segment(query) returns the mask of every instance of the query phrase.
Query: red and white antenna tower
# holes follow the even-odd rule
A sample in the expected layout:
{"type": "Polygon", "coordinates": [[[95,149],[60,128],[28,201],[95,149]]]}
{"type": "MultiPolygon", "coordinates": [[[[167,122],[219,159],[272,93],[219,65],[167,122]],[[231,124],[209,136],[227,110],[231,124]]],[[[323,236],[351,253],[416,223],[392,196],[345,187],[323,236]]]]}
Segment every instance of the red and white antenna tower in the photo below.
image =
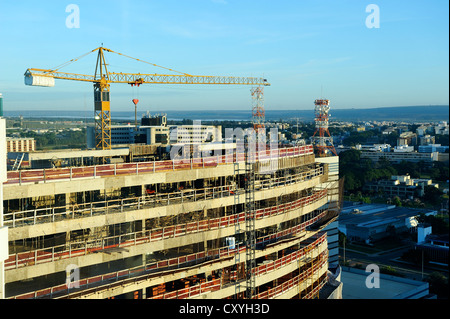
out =
{"type": "Polygon", "coordinates": [[[265,117],[264,100],[264,87],[260,86],[251,89],[252,101],[252,116],[253,128],[257,133],[260,128],[264,128],[265,117]]]}
{"type": "Polygon", "coordinates": [[[320,157],[332,156],[333,155],[338,156],[333,145],[333,141],[328,129],[329,123],[329,100],[323,99],[315,100],[315,125],[316,129],[314,134],[311,139],[315,150],[316,150],[316,154],[320,157]]]}

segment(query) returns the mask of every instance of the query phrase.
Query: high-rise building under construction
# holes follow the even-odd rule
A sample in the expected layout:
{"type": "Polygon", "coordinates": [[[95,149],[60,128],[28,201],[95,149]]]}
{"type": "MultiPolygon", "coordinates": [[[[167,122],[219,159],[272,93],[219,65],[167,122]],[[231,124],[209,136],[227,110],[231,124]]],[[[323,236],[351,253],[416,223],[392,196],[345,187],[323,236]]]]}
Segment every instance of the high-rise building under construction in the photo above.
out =
{"type": "Polygon", "coordinates": [[[8,227],[8,254],[4,264],[6,298],[147,298],[158,299],[181,298],[316,298],[327,281],[329,249],[324,228],[337,218],[340,205],[329,205],[331,199],[336,197],[337,172],[330,172],[329,164],[317,161],[311,145],[256,151],[253,163],[248,163],[249,153],[236,149],[207,157],[131,162],[124,161],[113,164],[45,169],[10,171],[3,186],[4,225],[8,227]],[[267,170],[269,160],[271,169],[267,170]]]}

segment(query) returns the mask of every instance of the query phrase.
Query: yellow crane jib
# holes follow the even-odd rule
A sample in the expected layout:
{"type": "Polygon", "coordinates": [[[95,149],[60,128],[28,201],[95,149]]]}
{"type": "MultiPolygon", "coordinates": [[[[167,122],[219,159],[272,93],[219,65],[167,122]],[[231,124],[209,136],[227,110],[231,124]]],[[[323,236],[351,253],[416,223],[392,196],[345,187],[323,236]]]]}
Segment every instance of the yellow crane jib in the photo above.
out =
{"type": "Polygon", "coordinates": [[[192,75],[161,66],[125,55],[103,47],[99,47],[77,58],[68,61],[52,69],[44,69],[30,68],[26,70],[24,81],[26,85],[32,86],[51,87],[55,86],[55,79],[91,82],[94,87],[94,110],[96,145],[96,149],[111,149],[111,121],[110,98],[110,83],[123,83],[138,87],[142,84],[199,84],[222,85],[241,85],[264,86],[270,86],[266,79],[253,77],[214,76],[192,75]],[[109,72],[104,55],[104,51],[112,53],[157,67],[165,69],[178,74],[159,74],[123,73],[109,72]],[[94,75],[62,72],[58,70],[80,59],[95,51],[98,51],[97,60],[94,75]]]}

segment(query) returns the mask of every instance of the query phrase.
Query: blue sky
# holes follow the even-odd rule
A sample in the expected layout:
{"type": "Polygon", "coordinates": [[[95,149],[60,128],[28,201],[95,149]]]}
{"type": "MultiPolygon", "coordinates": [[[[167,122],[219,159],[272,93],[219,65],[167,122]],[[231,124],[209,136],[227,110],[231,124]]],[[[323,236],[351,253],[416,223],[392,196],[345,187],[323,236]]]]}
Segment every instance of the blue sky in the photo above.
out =
{"type": "MultiPolygon", "coordinates": [[[[448,0],[416,1],[392,0],[299,0],[295,1],[237,0],[93,1],[66,1],[1,1],[0,6],[0,91],[4,96],[4,110],[93,110],[92,84],[72,81],[57,80],[54,88],[29,87],[24,85],[23,74],[27,68],[51,68],[102,45],[117,52],[187,73],[197,75],[253,76],[266,77],[272,86],[265,88],[265,108],[269,110],[313,108],[313,101],[320,97],[330,99],[332,108],[362,108],[392,106],[449,104],[449,20],[448,0]],[[72,3],[80,8],[80,28],[66,28],[66,6],[72,3]],[[372,3],[378,5],[380,12],[380,28],[367,28],[365,22],[367,17],[366,6],[372,3]]],[[[130,99],[139,98],[139,111],[152,111],[201,109],[234,110],[251,109],[250,86],[216,86],[144,85],[136,90],[124,84],[111,84],[112,111],[135,110],[130,99]]],[[[106,55],[112,72],[166,73],[164,70],[117,56],[106,55]]],[[[61,70],[74,73],[94,74],[96,56],[92,54],[61,70]]]]}

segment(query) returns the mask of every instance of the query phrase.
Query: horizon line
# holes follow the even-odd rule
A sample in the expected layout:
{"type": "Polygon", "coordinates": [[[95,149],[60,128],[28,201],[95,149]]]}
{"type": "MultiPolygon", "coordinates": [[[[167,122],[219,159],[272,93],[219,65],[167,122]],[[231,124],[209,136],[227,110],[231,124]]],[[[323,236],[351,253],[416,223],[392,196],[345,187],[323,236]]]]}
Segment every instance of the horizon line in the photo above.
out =
{"type": "MultiPolygon", "coordinates": [[[[422,107],[449,107],[449,104],[438,104],[436,105],[432,104],[427,105],[414,105],[392,106],[384,106],[374,107],[360,108],[356,107],[342,108],[330,108],[334,111],[339,110],[369,110],[373,109],[394,108],[422,107]]],[[[197,111],[224,112],[237,112],[235,111],[244,112],[251,112],[251,109],[246,110],[238,109],[217,110],[205,109],[200,108],[198,109],[171,109],[165,111],[178,111],[176,112],[185,111],[197,111]]],[[[37,111],[55,111],[55,110],[67,112],[89,112],[92,110],[72,110],[50,109],[35,109],[13,110],[3,109],[4,112],[17,112],[21,111],[23,112],[32,111],[36,112],[37,111]]],[[[309,109],[271,109],[269,108],[265,110],[267,111],[314,111],[314,107],[309,109]]],[[[124,111],[116,110],[116,112],[135,112],[133,111],[124,111]]],[[[156,110],[153,112],[165,112],[160,110],[156,110]]],[[[145,110],[138,110],[138,112],[142,112],[145,110]]],[[[149,111],[148,109],[144,112],[149,111]]]]}

